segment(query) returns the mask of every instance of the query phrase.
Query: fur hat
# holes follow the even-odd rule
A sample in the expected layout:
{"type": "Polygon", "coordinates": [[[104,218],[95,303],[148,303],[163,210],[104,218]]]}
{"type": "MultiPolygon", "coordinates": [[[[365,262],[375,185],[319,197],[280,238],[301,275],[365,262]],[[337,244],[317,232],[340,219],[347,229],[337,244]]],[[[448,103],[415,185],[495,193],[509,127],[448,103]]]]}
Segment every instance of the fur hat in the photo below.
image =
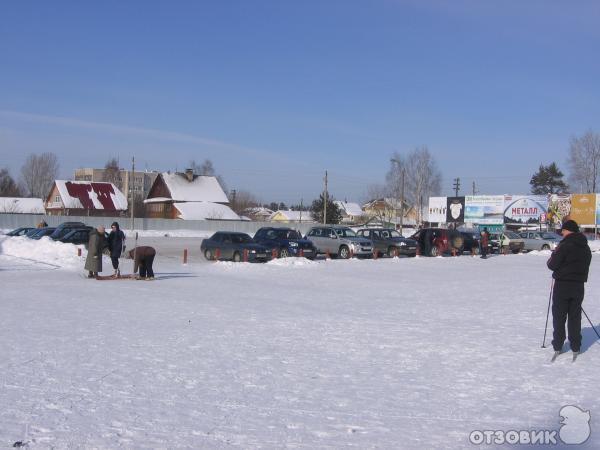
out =
{"type": "Polygon", "coordinates": [[[579,227],[577,223],[573,220],[566,220],[562,225],[561,231],[564,230],[570,231],[575,233],[579,232],[579,227]]]}

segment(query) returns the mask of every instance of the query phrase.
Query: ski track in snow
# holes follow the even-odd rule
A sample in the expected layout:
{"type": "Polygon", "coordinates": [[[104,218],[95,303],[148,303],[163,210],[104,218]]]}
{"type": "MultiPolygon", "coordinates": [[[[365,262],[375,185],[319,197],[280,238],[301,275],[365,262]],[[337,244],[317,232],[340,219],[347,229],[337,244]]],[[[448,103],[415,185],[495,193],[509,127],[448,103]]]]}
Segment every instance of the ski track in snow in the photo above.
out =
{"type": "MultiPolygon", "coordinates": [[[[28,241],[0,239],[0,387],[0,446],[9,447],[16,441],[28,442],[29,448],[341,448],[472,448],[467,439],[472,430],[497,430],[559,429],[559,408],[570,403],[592,412],[592,436],[583,448],[597,448],[600,440],[594,425],[600,416],[599,351],[595,335],[584,317],[584,350],[574,365],[568,352],[551,365],[551,323],[545,349],[541,349],[551,276],[545,265],[549,252],[480,258],[415,258],[337,261],[279,260],[264,264],[248,264],[192,262],[184,266],[172,257],[157,257],[155,282],[127,281],[99,282],[82,278],[84,257],[77,257],[74,246],[55,248],[50,241],[33,248],[28,241]],[[48,270],[49,263],[63,268],[48,270]]],[[[594,254],[584,307],[597,326],[600,319],[598,268],[600,255],[594,254]]],[[[109,259],[104,259],[105,274],[110,270],[109,259]]],[[[131,270],[131,262],[124,261],[123,270],[131,270]]]]}

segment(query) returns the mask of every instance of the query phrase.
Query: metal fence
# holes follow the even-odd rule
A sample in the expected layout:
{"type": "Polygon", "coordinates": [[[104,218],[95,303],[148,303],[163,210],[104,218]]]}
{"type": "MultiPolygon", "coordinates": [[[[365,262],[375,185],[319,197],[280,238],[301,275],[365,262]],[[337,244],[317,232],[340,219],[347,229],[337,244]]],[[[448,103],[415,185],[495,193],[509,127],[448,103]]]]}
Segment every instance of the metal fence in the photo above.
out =
{"type": "MultiPolygon", "coordinates": [[[[298,230],[304,235],[315,223],[301,223],[295,222],[287,223],[243,221],[205,220],[199,221],[172,219],[157,219],[135,218],[134,224],[135,230],[155,230],[159,231],[180,230],[188,230],[212,232],[221,231],[231,231],[247,233],[253,235],[259,228],[267,226],[288,227],[298,230]]],[[[78,221],[90,226],[98,226],[102,225],[109,229],[112,222],[117,221],[124,230],[131,230],[131,219],[123,217],[101,217],[79,216],[50,216],[30,214],[22,214],[0,213],[0,229],[14,229],[19,227],[30,226],[35,227],[42,219],[50,226],[55,226],[67,221],[78,221]]]]}

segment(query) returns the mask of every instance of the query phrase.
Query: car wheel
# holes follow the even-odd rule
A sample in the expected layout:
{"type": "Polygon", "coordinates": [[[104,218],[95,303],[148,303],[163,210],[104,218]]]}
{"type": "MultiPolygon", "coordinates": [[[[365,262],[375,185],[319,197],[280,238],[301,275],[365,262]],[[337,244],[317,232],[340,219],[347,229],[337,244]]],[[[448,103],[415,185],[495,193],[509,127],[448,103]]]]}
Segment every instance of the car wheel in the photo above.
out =
{"type": "Polygon", "coordinates": [[[390,257],[393,257],[397,256],[397,251],[396,247],[392,246],[391,245],[388,249],[387,255],[390,257]]]}
{"type": "Polygon", "coordinates": [[[430,251],[430,256],[435,257],[437,257],[439,255],[439,251],[437,246],[433,246],[430,251]]]}
{"type": "Polygon", "coordinates": [[[235,252],[233,255],[233,261],[236,262],[241,262],[242,258],[241,259],[241,254],[239,252],[235,252]]]}
{"type": "Polygon", "coordinates": [[[549,245],[545,244],[541,247],[541,250],[550,250],[550,249],[549,245]]]}
{"type": "Polygon", "coordinates": [[[519,249],[514,249],[516,250],[512,250],[513,255],[514,254],[517,254],[521,252],[521,250],[519,249]]]}
{"type": "Polygon", "coordinates": [[[206,249],[204,252],[204,255],[207,260],[209,260],[209,261],[214,259],[212,252],[210,249],[206,249]]]}
{"type": "Polygon", "coordinates": [[[289,253],[288,249],[284,248],[282,248],[281,250],[280,248],[279,257],[282,258],[286,258],[290,256],[289,253]]]}
{"type": "Polygon", "coordinates": [[[348,259],[350,256],[350,252],[348,247],[344,245],[340,247],[339,252],[338,254],[340,258],[344,259],[348,259]]]}

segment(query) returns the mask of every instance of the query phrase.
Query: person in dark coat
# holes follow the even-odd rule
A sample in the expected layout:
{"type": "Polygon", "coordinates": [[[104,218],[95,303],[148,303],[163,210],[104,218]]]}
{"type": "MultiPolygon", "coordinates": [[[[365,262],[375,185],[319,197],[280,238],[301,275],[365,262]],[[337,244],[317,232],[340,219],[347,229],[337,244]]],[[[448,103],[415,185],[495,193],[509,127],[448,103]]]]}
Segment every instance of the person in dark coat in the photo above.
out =
{"type": "Polygon", "coordinates": [[[121,231],[118,222],[113,222],[111,226],[111,231],[108,237],[108,246],[110,253],[111,260],[114,271],[114,276],[120,275],[119,266],[119,259],[123,253],[124,249],[125,236],[122,230],[121,231]]]}
{"type": "Polygon", "coordinates": [[[485,226],[483,230],[481,233],[480,244],[480,248],[481,258],[485,259],[487,256],[489,241],[490,234],[489,233],[486,227],[485,226]]]}
{"type": "Polygon", "coordinates": [[[88,278],[95,278],[102,270],[102,252],[104,248],[105,240],[105,228],[101,226],[96,229],[92,229],[89,234],[88,248],[88,252],[85,264],[85,269],[88,270],[88,278]]]}
{"type": "Polygon", "coordinates": [[[581,307],[584,296],[584,284],[587,280],[591,258],[591,252],[585,237],[579,230],[577,223],[572,220],[568,220],[562,224],[561,233],[563,238],[556,248],[547,262],[547,267],[553,271],[552,275],[554,282],[552,301],[553,327],[554,328],[552,345],[556,354],[561,353],[565,338],[565,323],[567,320],[568,338],[575,358],[580,351],[582,338],[581,333],[581,307]]]}
{"type": "Polygon", "coordinates": [[[129,251],[129,258],[134,259],[134,268],[133,272],[136,273],[139,266],[139,279],[154,280],[153,263],[156,253],[155,248],[148,246],[140,246],[129,251]]]}

